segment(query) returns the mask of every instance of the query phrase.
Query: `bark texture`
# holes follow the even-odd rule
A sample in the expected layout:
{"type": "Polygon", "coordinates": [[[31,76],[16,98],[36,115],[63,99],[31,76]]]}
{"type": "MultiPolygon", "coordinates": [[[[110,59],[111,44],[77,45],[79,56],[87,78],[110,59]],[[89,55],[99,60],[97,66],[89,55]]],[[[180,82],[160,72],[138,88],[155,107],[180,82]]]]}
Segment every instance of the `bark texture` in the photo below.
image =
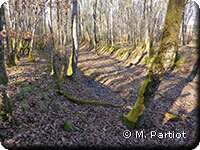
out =
{"type": "MultiPolygon", "coordinates": [[[[4,47],[3,38],[4,37],[0,36],[0,86],[1,84],[6,85],[8,81],[8,79],[6,73],[4,61],[4,47]]],[[[0,31],[4,30],[3,29],[4,19],[4,10],[3,5],[0,9],[0,31]]]]}
{"type": "Polygon", "coordinates": [[[69,63],[69,64],[67,72],[67,76],[72,77],[73,77],[74,79],[76,70],[78,59],[79,46],[78,31],[78,23],[77,8],[78,2],[77,0],[73,0],[72,18],[72,28],[71,26],[72,34],[72,47],[73,45],[70,58],[69,63]]]}

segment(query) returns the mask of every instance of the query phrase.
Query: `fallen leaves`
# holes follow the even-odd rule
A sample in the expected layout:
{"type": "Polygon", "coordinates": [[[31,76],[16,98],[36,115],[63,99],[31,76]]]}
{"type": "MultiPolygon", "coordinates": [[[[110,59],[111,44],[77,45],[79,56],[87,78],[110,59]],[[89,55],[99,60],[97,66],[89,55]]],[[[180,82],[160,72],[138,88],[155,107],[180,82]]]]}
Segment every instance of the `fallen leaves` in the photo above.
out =
{"type": "MultiPolygon", "coordinates": [[[[122,134],[126,128],[118,117],[122,114],[127,114],[133,106],[135,102],[139,88],[144,79],[142,78],[144,69],[142,67],[134,68],[129,68],[129,70],[116,70],[113,68],[121,68],[114,61],[102,58],[97,60],[92,67],[100,67],[109,63],[113,62],[113,67],[108,66],[106,67],[98,68],[98,72],[103,72],[103,75],[95,73],[95,82],[78,71],[77,74],[77,83],[64,78],[61,87],[62,90],[67,92],[71,96],[90,101],[96,100],[114,104],[120,104],[125,106],[118,108],[88,105],[80,105],[72,103],[63,96],[59,94],[55,86],[55,80],[49,76],[48,64],[37,55],[39,54],[34,54],[36,62],[32,63],[27,62],[22,59],[15,67],[7,69],[9,80],[8,91],[11,101],[14,102],[12,118],[10,122],[0,123],[0,133],[2,141],[5,145],[16,147],[16,146],[53,145],[61,145],[76,146],[80,145],[84,146],[114,146],[129,145],[131,146],[140,145],[144,146],[149,145],[178,145],[192,142],[195,138],[197,122],[190,120],[188,122],[178,121],[168,121],[162,127],[162,123],[165,114],[161,115],[155,112],[150,112],[144,125],[144,130],[148,133],[153,130],[165,131],[174,130],[178,132],[182,130],[186,131],[187,138],[184,141],[171,139],[162,140],[142,139],[136,139],[132,137],[129,139],[125,139],[122,134]],[[133,88],[126,92],[128,98],[123,99],[116,91],[122,91],[128,88],[133,88]],[[107,79],[112,80],[107,86],[103,85],[103,81],[107,79]],[[128,75],[124,81],[123,74],[124,72],[128,75]],[[100,80],[102,80],[102,84],[99,84],[100,80]],[[119,86],[118,89],[114,86],[119,86]]],[[[156,95],[154,106],[151,107],[158,112],[167,112],[173,101],[181,90],[181,86],[177,86],[177,89],[170,91],[179,82],[177,74],[164,79],[159,91],[163,97],[156,95]]],[[[84,58],[86,62],[79,64],[85,68],[90,68],[93,57],[100,57],[88,52],[91,57],[90,63],[84,58]]],[[[195,112],[186,115],[195,118],[195,112]]],[[[192,102],[188,100],[186,105],[191,105],[192,102]]],[[[185,115],[176,114],[180,117],[185,115]]],[[[137,130],[130,130],[134,132],[137,130]]],[[[183,95],[186,93],[180,93],[183,95]]]]}

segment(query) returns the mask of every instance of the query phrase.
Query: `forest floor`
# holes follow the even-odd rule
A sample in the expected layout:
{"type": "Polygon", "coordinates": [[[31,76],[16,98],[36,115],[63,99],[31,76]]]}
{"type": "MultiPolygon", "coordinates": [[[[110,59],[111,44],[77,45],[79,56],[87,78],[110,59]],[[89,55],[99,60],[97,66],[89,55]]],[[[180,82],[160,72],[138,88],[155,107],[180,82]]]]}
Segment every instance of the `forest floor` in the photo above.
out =
{"type": "MultiPolygon", "coordinates": [[[[5,122],[0,121],[0,135],[1,143],[6,147],[33,146],[53,146],[57,145],[61,146],[65,145],[70,146],[106,146],[110,147],[125,146],[169,146],[189,145],[197,141],[197,87],[198,83],[197,70],[199,63],[197,50],[191,46],[185,46],[180,49],[181,58],[177,67],[172,71],[168,71],[164,77],[153,100],[154,102],[151,106],[148,118],[141,129],[137,129],[131,130],[132,136],[129,138],[123,138],[123,132],[127,129],[119,118],[120,114],[126,114],[130,111],[130,107],[121,107],[121,108],[76,104],[71,102],[58,92],[55,79],[50,74],[51,69],[50,65],[43,56],[38,54],[37,51],[34,52],[35,62],[28,62],[25,57],[19,61],[15,67],[7,68],[7,74],[9,79],[9,83],[7,87],[7,93],[13,103],[15,102],[13,109],[13,114],[9,121],[5,122]],[[176,133],[186,132],[185,138],[160,138],[157,136],[150,138],[151,131],[156,131],[157,133],[166,133],[170,131],[176,133]],[[173,113],[188,119],[184,121],[179,120],[173,121],[164,117],[167,112],[173,113]],[[74,132],[63,131],[63,126],[65,121],[70,122],[74,132]],[[136,131],[144,131],[146,138],[135,138],[136,131]]],[[[149,67],[144,64],[134,65],[128,68],[123,62],[117,61],[110,56],[96,55],[94,50],[88,50],[83,46],[80,50],[79,57],[79,61],[76,79],[75,82],[64,77],[61,87],[62,90],[67,92],[70,96],[86,100],[107,102],[120,105],[131,106],[135,104],[139,90],[144,80],[149,67]]]]}

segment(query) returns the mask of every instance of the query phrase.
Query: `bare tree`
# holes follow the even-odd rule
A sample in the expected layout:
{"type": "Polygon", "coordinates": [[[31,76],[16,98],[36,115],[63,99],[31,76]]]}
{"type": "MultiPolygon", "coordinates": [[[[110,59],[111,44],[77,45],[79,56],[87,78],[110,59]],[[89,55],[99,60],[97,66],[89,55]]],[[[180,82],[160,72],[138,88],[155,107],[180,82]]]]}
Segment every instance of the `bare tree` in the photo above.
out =
{"type": "MultiPolygon", "coordinates": [[[[54,37],[52,39],[51,55],[51,67],[52,65],[51,69],[52,67],[51,74],[52,76],[57,77],[57,73],[55,65],[55,49],[54,51],[55,46],[55,42],[54,37]]],[[[48,19],[48,24],[50,31],[51,34],[53,35],[54,31],[53,30],[53,18],[52,14],[53,16],[52,12],[52,8],[50,5],[50,15],[48,19]]],[[[50,0],[50,4],[52,4],[52,0],[50,0]]]]}
{"type": "Polygon", "coordinates": [[[94,47],[96,47],[97,41],[97,32],[96,34],[97,26],[96,28],[97,24],[97,18],[96,20],[97,16],[97,0],[93,0],[93,4],[94,2],[93,7],[93,13],[94,27],[94,47]]]}
{"type": "Polygon", "coordinates": [[[72,76],[74,78],[76,74],[76,71],[78,59],[79,45],[78,28],[78,17],[77,8],[78,2],[77,0],[73,0],[73,4],[72,8],[73,6],[72,13],[72,24],[71,28],[72,36],[72,47],[70,59],[68,68],[67,72],[67,76],[71,77],[72,76]]]}

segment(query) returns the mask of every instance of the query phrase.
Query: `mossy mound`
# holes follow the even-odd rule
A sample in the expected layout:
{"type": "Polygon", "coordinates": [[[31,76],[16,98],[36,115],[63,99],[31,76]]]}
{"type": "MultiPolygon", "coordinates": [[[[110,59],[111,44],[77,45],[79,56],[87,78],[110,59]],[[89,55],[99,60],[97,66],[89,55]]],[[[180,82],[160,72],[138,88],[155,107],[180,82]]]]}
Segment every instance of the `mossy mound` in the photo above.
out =
{"type": "Polygon", "coordinates": [[[32,56],[30,57],[28,57],[28,61],[31,62],[35,62],[35,58],[32,56]]]}
{"type": "Polygon", "coordinates": [[[73,132],[73,129],[71,125],[68,121],[65,121],[64,124],[63,128],[64,130],[69,132],[73,132]]]}

